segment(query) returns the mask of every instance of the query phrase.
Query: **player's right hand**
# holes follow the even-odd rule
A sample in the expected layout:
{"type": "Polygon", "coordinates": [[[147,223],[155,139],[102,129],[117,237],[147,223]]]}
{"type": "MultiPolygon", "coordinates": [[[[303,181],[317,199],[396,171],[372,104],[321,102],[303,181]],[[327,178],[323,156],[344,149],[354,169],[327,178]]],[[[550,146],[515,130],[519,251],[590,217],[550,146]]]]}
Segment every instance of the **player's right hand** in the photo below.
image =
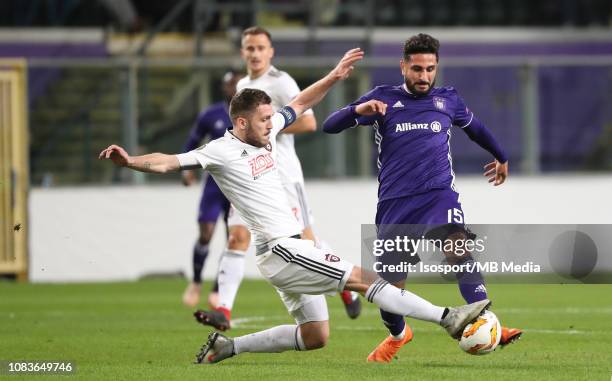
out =
{"type": "Polygon", "coordinates": [[[347,79],[354,68],[353,64],[360,60],[364,58],[364,52],[359,48],[355,48],[347,51],[335,68],[331,71],[331,75],[341,80],[347,79]]]}
{"type": "Polygon", "coordinates": [[[377,113],[382,114],[380,115],[385,115],[387,106],[387,104],[383,102],[376,100],[371,100],[360,104],[355,108],[355,112],[360,115],[367,116],[373,115],[377,113]]]}
{"type": "Polygon", "coordinates": [[[102,151],[99,155],[99,159],[108,159],[112,160],[115,165],[123,167],[128,165],[129,157],[128,153],[121,147],[116,145],[111,145],[102,151]]]}
{"type": "Polygon", "coordinates": [[[183,185],[188,186],[192,185],[195,181],[196,177],[193,170],[183,170],[182,173],[182,181],[183,185]]]}

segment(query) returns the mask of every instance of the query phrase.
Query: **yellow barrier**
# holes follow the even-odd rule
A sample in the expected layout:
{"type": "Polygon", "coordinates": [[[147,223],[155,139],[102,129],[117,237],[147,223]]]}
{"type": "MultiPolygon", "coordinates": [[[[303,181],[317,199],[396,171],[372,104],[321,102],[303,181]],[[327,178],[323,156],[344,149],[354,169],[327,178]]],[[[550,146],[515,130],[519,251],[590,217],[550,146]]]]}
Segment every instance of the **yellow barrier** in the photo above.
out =
{"type": "Polygon", "coordinates": [[[29,181],[27,97],[27,65],[24,59],[0,59],[0,230],[0,274],[14,275],[18,280],[27,280],[28,252],[28,216],[27,212],[29,181]]]}

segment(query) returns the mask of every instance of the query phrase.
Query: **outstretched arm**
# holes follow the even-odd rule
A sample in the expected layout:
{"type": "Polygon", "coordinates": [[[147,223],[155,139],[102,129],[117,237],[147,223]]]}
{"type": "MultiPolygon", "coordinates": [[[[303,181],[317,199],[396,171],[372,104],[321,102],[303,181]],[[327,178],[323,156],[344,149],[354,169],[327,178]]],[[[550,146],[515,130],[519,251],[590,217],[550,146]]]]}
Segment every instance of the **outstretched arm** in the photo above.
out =
{"type": "Polygon", "coordinates": [[[342,58],[335,68],[324,77],[311,85],[298,94],[288,105],[294,110],[297,116],[301,115],[304,111],[311,108],[322,100],[329,90],[336,82],[348,78],[354,67],[352,65],[363,58],[364,53],[359,47],[348,51],[342,58]]]}
{"type": "Polygon", "coordinates": [[[116,165],[122,167],[127,167],[131,169],[143,172],[156,173],[164,173],[181,169],[179,162],[176,156],[159,153],[155,153],[139,156],[130,156],[122,147],[115,145],[111,145],[99,154],[99,159],[109,159],[116,165]]]}

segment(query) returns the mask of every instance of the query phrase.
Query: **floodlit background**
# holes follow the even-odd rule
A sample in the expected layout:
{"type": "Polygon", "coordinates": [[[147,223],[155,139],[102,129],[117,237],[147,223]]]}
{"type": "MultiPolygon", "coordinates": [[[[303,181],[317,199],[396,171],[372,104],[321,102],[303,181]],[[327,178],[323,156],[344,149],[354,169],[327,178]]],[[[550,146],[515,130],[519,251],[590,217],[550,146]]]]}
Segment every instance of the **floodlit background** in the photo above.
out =
{"type": "MultiPolygon", "coordinates": [[[[11,185],[29,174],[28,216],[4,225],[4,262],[14,260],[9,242],[16,235],[26,236],[27,270],[8,271],[8,275],[28,274],[30,281],[129,280],[153,273],[190,273],[191,248],[197,234],[196,213],[201,187],[181,187],[178,175],[152,176],[114,168],[110,163],[96,160],[101,148],[119,142],[133,154],[155,151],[179,153],[199,110],[220,99],[220,78],[228,68],[244,69],[239,56],[240,31],[257,24],[270,29],[276,53],[274,65],[291,74],[303,88],[324,74],[349,47],[361,46],[367,55],[349,80],[336,86],[314,112],[320,124],[331,113],[378,84],[401,84],[399,66],[404,40],[421,31],[441,40],[440,64],[437,85],[455,86],[470,108],[493,132],[509,154],[511,174],[507,184],[494,190],[479,174],[491,157],[457,129],[451,140],[454,167],[468,223],[611,223],[612,157],[612,2],[605,0],[431,0],[201,1],[110,0],[70,1],[3,0],[0,4],[0,58],[24,58],[27,77],[25,111],[28,136],[26,171],[10,170],[3,156],[3,198],[12,197],[11,185]],[[12,229],[23,221],[20,231],[12,229]]],[[[315,231],[342,256],[358,262],[360,224],[373,223],[376,204],[376,150],[371,127],[362,127],[331,136],[320,132],[296,136],[296,148],[305,173],[308,196],[316,218],[315,231]]],[[[216,258],[223,245],[224,229],[218,229],[204,275],[208,279],[216,272],[216,258]]],[[[3,153],[18,149],[4,134],[3,153]]],[[[251,261],[247,263],[247,277],[259,276],[251,261]]],[[[7,90],[1,94],[4,103],[16,96],[7,90]]]]}

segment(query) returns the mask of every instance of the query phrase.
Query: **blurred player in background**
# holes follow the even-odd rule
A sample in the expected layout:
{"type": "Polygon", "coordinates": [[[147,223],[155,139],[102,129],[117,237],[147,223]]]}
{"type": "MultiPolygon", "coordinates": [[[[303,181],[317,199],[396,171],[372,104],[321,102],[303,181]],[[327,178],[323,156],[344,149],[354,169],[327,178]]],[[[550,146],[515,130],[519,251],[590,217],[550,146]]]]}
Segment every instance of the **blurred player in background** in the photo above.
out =
{"type": "Polygon", "coordinates": [[[274,353],[294,350],[298,351],[313,350],[325,346],[329,335],[329,318],[325,295],[347,289],[363,293],[369,301],[386,310],[443,326],[451,337],[459,338],[466,325],[490,305],[490,301],[486,300],[456,308],[437,306],[406,290],[400,290],[373,274],[316,247],[313,241],[300,239],[302,228],[294,216],[284,190],[277,164],[279,160],[276,138],[279,132],[290,125],[301,114],[318,103],[335,83],[348,77],[353,69],[353,65],[364,57],[359,48],[348,50],[332,71],[297,95],[289,104],[274,112],[271,99],[263,90],[245,89],[237,93],[231,101],[230,110],[233,127],[223,137],[193,151],[177,155],[155,153],[131,157],[122,147],[111,145],[100,153],[100,159],[110,159],[116,165],[144,172],[161,173],[199,167],[208,171],[243,218],[254,235],[257,250],[256,260],[259,271],[276,289],[296,324],[286,324],[234,338],[226,337],[216,332],[210,334],[206,343],[196,357],[196,362],[208,364],[219,362],[242,353],[274,353]]]}
{"type": "MultiPolygon", "coordinates": [[[[241,54],[246,64],[248,75],[238,82],[237,89],[251,88],[263,90],[271,97],[273,110],[277,110],[291,101],[300,91],[298,85],[290,75],[272,66],[271,61],[274,55],[270,33],[266,29],[259,27],[252,27],[242,31],[241,54]]],[[[244,274],[244,258],[250,243],[250,234],[243,220],[233,207],[229,211],[228,224],[229,228],[228,249],[224,252],[219,268],[219,303],[215,310],[209,311],[197,311],[195,315],[198,321],[224,331],[230,327],[231,310],[240,284],[244,274]]],[[[278,136],[279,173],[293,213],[298,222],[302,227],[302,238],[311,240],[320,245],[311,227],[313,219],[306,197],[302,168],[294,147],[294,134],[316,132],[317,124],[313,111],[308,110],[278,136]]],[[[361,303],[357,294],[346,291],[340,294],[349,318],[356,318],[361,312],[361,303]]]]}
{"type": "MultiPolygon", "coordinates": [[[[485,166],[485,174],[495,186],[503,184],[508,174],[508,158],[491,133],[467,108],[455,89],[451,87],[434,87],[438,65],[439,41],[425,33],[406,40],[401,68],[405,83],[394,86],[378,86],[348,106],[330,115],[324,124],[324,132],[335,133],[359,125],[374,125],[378,150],[379,184],[376,222],[379,237],[385,234],[385,229],[389,227],[398,229],[397,225],[420,225],[414,235],[437,239],[466,240],[471,234],[464,226],[464,218],[459,196],[455,188],[450,149],[450,130],[453,125],[459,127],[472,140],[491,153],[495,160],[485,166]]],[[[412,332],[405,323],[404,317],[381,310],[381,317],[391,334],[368,357],[368,361],[379,362],[390,362],[401,347],[412,339],[412,332]]],[[[471,303],[488,298],[482,275],[476,270],[469,273],[456,273],[460,291],[466,302],[471,303]]],[[[515,340],[521,335],[521,330],[504,328],[500,345],[505,345],[515,340]]],[[[471,257],[445,252],[451,264],[474,263],[471,257]]],[[[397,286],[404,287],[406,273],[392,282],[397,286]]],[[[391,252],[387,254],[390,261],[398,254],[391,252]]]]}
{"type": "MultiPolygon", "coordinates": [[[[199,206],[198,220],[199,228],[199,236],[193,248],[193,278],[183,295],[183,303],[193,308],[199,303],[201,295],[203,267],[209,252],[209,244],[212,238],[218,218],[222,213],[226,221],[230,204],[211,176],[207,176],[205,182],[199,206]]],[[[243,76],[234,71],[228,71],[223,77],[222,82],[223,100],[208,107],[199,114],[195,125],[192,129],[187,141],[184,146],[183,152],[189,152],[200,146],[202,141],[207,137],[209,141],[222,137],[232,124],[229,115],[229,102],[236,92],[236,84],[243,76]]],[[[197,180],[193,170],[183,170],[182,179],[184,185],[189,186],[197,180]]],[[[216,307],[218,283],[215,279],[213,290],[209,295],[209,304],[216,307]]]]}

